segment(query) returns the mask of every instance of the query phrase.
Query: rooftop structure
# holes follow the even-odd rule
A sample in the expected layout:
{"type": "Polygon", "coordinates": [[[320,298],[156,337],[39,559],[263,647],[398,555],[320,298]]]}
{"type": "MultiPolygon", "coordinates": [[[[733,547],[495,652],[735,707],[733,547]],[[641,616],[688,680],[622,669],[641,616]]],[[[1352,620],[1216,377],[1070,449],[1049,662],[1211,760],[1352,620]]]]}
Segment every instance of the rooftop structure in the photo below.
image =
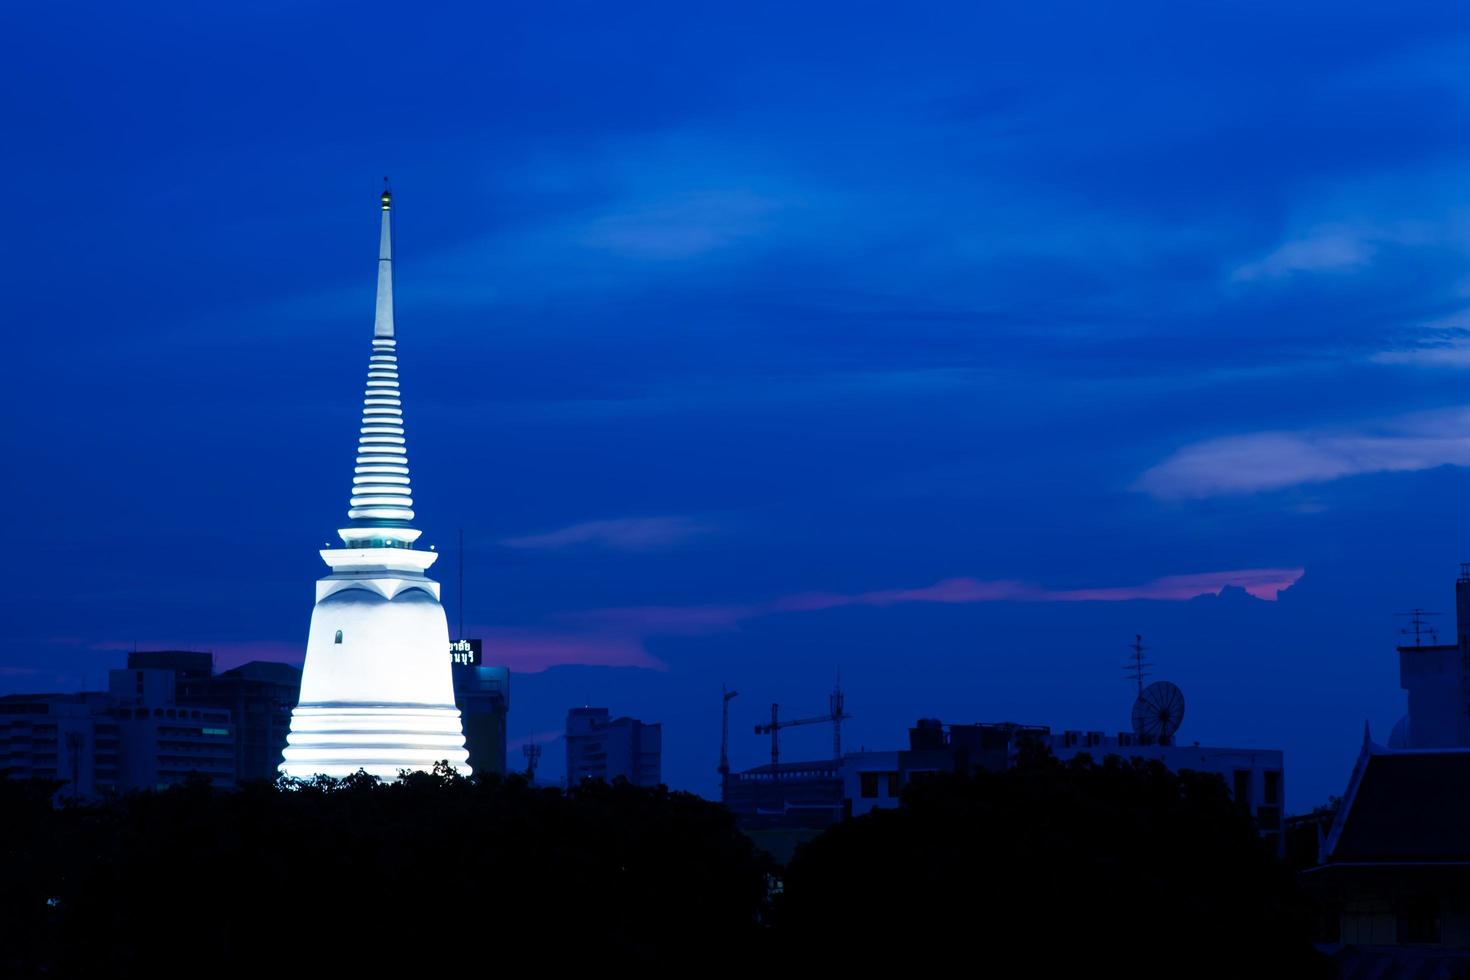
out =
{"type": "Polygon", "coordinates": [[[1378,975],[1402,975],[1402,961],[1432,951],[1459,951],[1451,957],[1462,970],[1470,961],[1470,853],[1470,796],[1463,791],[1470,782],[1470,749],[1394,750],[1373,742],[1365,728],[1364,741],[1346,791],[1321,849],[1321,863],[1303,874],[1303,882],[1327,913],[1323,939],[1343,947],[1339,959],[1386,965],[1378,975]]]}
{"type": "Polygon", "coordinates": [[[1407,694],[1407,712],[1390,737],[1389,746],[1395,748],[1470,748],[1470,565],[1463,565],[1455,586],[1456,642],[1452,644],[1422,644],[1422,611],[1416,611],[1414,618],[1414,644],[1399,647],[1400,684],[1407,694]]]}

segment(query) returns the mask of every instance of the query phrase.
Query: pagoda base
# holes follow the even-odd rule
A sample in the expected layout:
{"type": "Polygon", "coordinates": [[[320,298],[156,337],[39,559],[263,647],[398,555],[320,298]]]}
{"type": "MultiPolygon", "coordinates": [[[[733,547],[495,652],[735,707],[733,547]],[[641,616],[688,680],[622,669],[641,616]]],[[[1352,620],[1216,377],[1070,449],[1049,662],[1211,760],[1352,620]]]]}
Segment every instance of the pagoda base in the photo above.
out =
{"type": "Polygon", "coordinates": [[[404,770],[431,770],[438,762],[446,762],[462,775],[471,775],[459,711],[454,705],[386,704],[336,702],[299,704],[294,710],[280,773],[291,778],[308,778],[319,775],[341,778],[361,770],[385,780],[398,779],[404,770]]]}

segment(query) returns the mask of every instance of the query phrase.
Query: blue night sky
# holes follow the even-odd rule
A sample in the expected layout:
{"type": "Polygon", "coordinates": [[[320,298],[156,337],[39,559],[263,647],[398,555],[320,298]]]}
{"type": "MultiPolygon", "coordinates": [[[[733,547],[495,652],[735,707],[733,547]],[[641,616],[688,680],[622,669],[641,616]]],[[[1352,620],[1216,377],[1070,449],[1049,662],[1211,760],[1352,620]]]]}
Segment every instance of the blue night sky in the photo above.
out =
{"type": "MultiPolygon", "coordinates": [[[[7,7],[4,287],[9,355],[3,510],[9,515],[0,692],[97,688],[131,645],[215,650],[220,664],[302,657],[321,545],[343,524],[371,326],[380,176],[394,178],[399,328],[419,524],[439,550],[452,623],[456,530],[466,533],[468,631],[514,671],[511,737],[552,739],[568,706],[589,702],[665,724],[665,777],[675,787],[714,791],[721,682],[734,686],[732,763],[762,763],[768,744],[748,730],[777,701],[794,714],[820,713],[839,664],[852,713],[847,745],[898,748],[916,716],[1125,730],[1133,692],[1121,668],[1135,631],[1190,701],[1181,741],[1284,748],[1291,810],[1342,792],[1367,718],[1381,739],[1400,715],[1396,612],[1423,605],[1452,636],[1452,581],[1470,538],[1470,12],[1463,4],[1397,5],[1371,14],[1345,3],[586,5],[70,5],[7,7]]],[[[789,759],[830,751],[829,731],[813,726],[784,741],[789,759]]]]}

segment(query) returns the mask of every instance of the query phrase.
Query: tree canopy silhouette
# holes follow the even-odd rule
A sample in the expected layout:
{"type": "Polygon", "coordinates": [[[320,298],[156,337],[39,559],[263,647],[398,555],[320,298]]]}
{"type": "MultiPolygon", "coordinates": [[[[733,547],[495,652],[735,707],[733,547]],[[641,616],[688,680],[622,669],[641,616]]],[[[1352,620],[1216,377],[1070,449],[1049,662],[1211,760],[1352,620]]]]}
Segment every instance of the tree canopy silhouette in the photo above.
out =
{"type": "Polygon", "coordinates": [[[1309,943],[1310,913],[1288,870],[1266,849],[1217,776],[1167,772],[1161,765],[1079,758],[1062,765],[1043,750],[1027,748],[1015,769],[914,783],[899,807],[843,822],[800,849],[782,877],[739,831],[725,808],[688,794],[591,781],[566,792],[529,785],[522,777],[465,779],[448,770],[409,774],[389,785],[366,775],[223,792],[200,783],[89,805],[52,805],[53,786],[0,780],[0,910],[8,935],[0,947],[0,975],[84,977],[426,973],[472,961],[488,971],[542,957],[558,966],[673,971],[819,967],[826,970],[953,962],[997,975],[1106,977],[1122,972],[1188,977],[1330,975],[1309,943]]]}
{"type": "Polygon", "coordinates": [[[367,775],[302,783],[289,790],[262,783],[225,793],[200,783],[89,806],[51,808],[46,791],[0,779],[0,811],[12,817],[0,869],[7,924],[22,927],[8,936],[0,961],[4,975],[119,976],[207,975],[213,973],[380,975],[390,967],[419,971],[503,955],[509,964],[540,953],[561,965],[585,962],[657,965],[684,961],[695,952],[748,943],[760,925],[768,867],[723,808],[689,794],[591,782],[567,792],[528,785],[523,778],[471,780],[442,772],[412,774],[386,785],[367,775]]]}
{"type": "Polygon", "coordinates": [[[846,966],[957,960],[983,968],[1014,962],[1029,976],[1315,976],[1324,964],[1310,944],[1310,913],[1289,872],[1268,852],[1217,776],[1170,772],[1158,763],[1125,763],[1114,757],[1098,765],[1084,755],[1062,765],[1043,749],[1027,748],[1013,770],[941,777],[912,785],[899,809],[877,811],[838,825],[797,851],[775,910],[775,921],[793,958],[846,966]],[[835,937],[831,948],[819,951],[811,936],[835,937]]]}

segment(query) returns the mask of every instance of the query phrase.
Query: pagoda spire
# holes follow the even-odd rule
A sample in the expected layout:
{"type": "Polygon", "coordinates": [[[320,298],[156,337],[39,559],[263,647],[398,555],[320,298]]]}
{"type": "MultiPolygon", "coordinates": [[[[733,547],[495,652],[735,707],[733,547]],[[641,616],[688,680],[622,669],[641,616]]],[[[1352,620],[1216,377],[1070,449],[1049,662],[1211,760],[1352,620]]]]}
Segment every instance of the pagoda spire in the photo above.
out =
{"type": "Polygon", "coordinates": [[[374,337],[393,339],[394,333],[392,286],[391,225],[391,191],[385,176],[383,192],[380,196],[381,210],[381,225],[374,337]]]}
{"type": "Polygon", "coordinates": [[[288,777],[306,779],[320,775],[342,778],[362,771],[385,780],[397,779],[406,771],[429,771],[442,761],[469,775],[471,769],[448,656],[449,636],[439,583],[426,575],[439,553],[414,547],[421,533],[411,525],[414,516],[399,386],[391,284],[391,195],[386,186],[380,198],[382,224],[376,312],[347,527],[337,530],[346,546],[318,551],[331,573],[317,580],[299,696],[293,711],[280,771],[288,777]]]}
{"type": "Polygon", "coordinates": [[[391,191],[385,186],[380,198],[381,226],[375,322],[350,506],[348,514],[354,527],[341,533],[345,541],[353,544],[353,539],[390,538],[409,544],[418,534],[392,533],[389,529],[408,529],[414,515],[399,386],[392,298],[391,217],[391,191]],[[361,534],[363,528],[385,529],[376,534],[361,534]]]}

